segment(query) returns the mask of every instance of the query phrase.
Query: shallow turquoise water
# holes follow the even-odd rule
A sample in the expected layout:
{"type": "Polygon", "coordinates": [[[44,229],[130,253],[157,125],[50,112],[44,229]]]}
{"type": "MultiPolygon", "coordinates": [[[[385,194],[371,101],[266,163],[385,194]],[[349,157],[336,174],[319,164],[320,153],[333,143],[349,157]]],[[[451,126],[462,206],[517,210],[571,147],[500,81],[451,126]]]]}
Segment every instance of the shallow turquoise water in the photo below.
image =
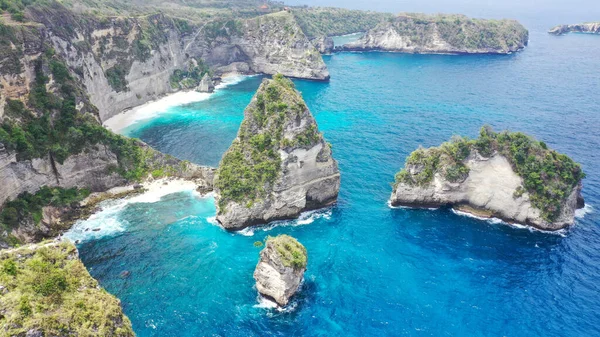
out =
{"type": "MultiPolygon", "coordinates": [[[[188,191],[171,195],[156,203],[129,203],[97,216],[94,223],[119,223],[111,234],[84,241],[80,246],[81,257],[93,276],[109,291],[120,298],[138,336],[248,336],[252,335],[343,336],[415,335],[422,336],[600,336],[600,231],[599,124],[600,59],[588,56],[600,54],[600,36],[575,35],[559,38],[533,31],[529,49],[511,56],[433,56],[378,53],[338,54],[325,58],[332,76],[331,83],[295,81],[326,137],[331,142],[343,176],[338,205],[303,219],[242,233],[227,233],[209,221],[216,214],[211,198],[200,198],[188,191]],[[406,155],[418,146],[436,145],[457,133],[474,137],[484,122],[497,128],[528,132],[581,162],[586,172],[584,195],[591,209],[573,228],[557,236],[459,216],[449,211],[391,209],[386,206],[394,173],[400,168],[406,155]],[[259,307],[252,274],[259,256],[253,242],[282,233],[291,234],[306,246],[310,257],[304,283],[293,310],[283,313],[259,307]],[[128,278],[119,277],[123,270],[132,272],[128,278]]],[[[237,131],[243,111],[262,78],[254,77],[219,92],[206,101],[176,107],[154,119],[128,128],[126,133],[146,141],[157,149],[200,164],[216,165],[237,131]]]]}

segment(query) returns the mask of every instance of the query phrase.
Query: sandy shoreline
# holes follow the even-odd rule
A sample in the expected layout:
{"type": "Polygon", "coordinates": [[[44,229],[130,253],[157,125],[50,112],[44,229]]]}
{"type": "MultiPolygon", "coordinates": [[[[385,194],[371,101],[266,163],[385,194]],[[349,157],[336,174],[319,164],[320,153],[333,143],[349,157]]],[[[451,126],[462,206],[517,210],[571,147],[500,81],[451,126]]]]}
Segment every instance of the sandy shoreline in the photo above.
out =
{"type": "Polygon", "coordinates": [[[215,88],[214,93],[204,93],[193,91],[182,91],[170,94],[155,100],[150,101],[136,107],[124,111],[104,121],[103,126],[118,134],[122,134],[123,130],[132,125],[138,122],[151,119],[161,114],[168,112],[169,109],[178,106],[203,101],[209,99],[210,97],[228,86],[236,84],[252,76],[250,75],[226,74],[215,88]]]}

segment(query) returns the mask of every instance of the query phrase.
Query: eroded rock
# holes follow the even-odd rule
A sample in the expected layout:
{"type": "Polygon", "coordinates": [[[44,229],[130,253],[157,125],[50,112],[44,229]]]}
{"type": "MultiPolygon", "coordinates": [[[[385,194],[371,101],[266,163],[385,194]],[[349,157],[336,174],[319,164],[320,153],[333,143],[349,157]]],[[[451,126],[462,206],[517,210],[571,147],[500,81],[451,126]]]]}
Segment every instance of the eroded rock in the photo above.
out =
{"type": "Polygon", "coordinates": [[[256,288],[261,295],[276,302],[280,307],[285,307],[293,296],[298,290],[303,278],[307,263],[307,253],[305,247],[292,237],[287,235],[281,235],[275,238],[269,237],[264,248],[260,254],[260,259],[253,274],[256,281],[256,288]]]}
{"type": "Polygon", "coordinates": [[[279,74],[272,80],[264,80],[245,112],[245,116],[236,138],[223,157],[215,176],[215,187],[217,207],[217,220],[225,229],[236,230],[257,224],[262,224],[276,220],[296,218],[303,211],[317,209],[330,205],[336,201],[340,183],[340,176],[337,163],[333,158],[330,146],[319,131],[315,120],[306,106],[299,92],[295,90],[293,83],[279,74]]]}

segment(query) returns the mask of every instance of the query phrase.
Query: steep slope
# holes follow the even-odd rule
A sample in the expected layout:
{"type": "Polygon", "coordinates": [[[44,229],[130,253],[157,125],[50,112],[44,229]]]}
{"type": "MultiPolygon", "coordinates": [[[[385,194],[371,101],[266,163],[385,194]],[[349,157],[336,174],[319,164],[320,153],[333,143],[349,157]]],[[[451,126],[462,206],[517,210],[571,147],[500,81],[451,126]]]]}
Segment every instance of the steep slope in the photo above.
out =
{"type": "Polygon", "coordinates": [[[581,33],[600,34],[600,22],[592,22],[590,23],[577,24],[567,25],[559,25],[551,29],[548,33],[555,35],[562,35],[573,32],[576,33],[581,33]]]}
{"type": "Polygon", "coordinates": [[[0,251],[0,325],[0,336],[90,336],[123,337],[134,336],[130,321],[123,313],[118,299],[103,290],[89,274],[83,264],[78,258],[78,251],[72,244],[54,242],[23,247],[18,249],[0,251]]]}
{"type": "MultiPolygon", "coordinates": [[[[182,162],[172,157],[158,153],[141,142],[116,135],[103,128],[99,122],[99,111],[91,102],[75,69],[69,68],[61,54],[57,53],[51,42],[56,35],[40,24],[29,22],[23,23],[12,22],[0,25],[0,46],[0,102],[0,182],[3,187],[0,191],[0,246],[19,243],[14,234],[23,228],[35,229],[41,220],[41,216],[33,216],[25,194],[34,194],[44,186],[58,187],[57,194],[63,189],[77,188],[95,192],[145,179],[150,173],[185,177],[194,176],[206,181],[207,185],[212,185],[212,170],[182,162]],[[13,206],[5,208],[6,201],[11,201],[13,206]]],[[[58,234],[54,231],[38,235],[37,231],[24,236],[38,239],[58,234]]],[[[35,204],[41,207],[52,204],[54,198],[47,194],[44,199],[35,204]]],[[[40,215],[36,210],[33,215],[40,215]]]]}
{"type": "Polygon", "coordinates": [[[276,75],[273,80],[264,80],[254,97],[244,112],[244,119],[235,140],[223,157],[215,176],[216,201],[218,206],[217,219],[225,228],[235,230],[256,224],[263,224],[274,220],[294,218],[304,211],[324,207],[336,201],[339,189],[340,179],[337,162],[333,159],[330,146],[319,132],[315,121],[292,82],[280,75],[276,75]]]}
{"type": "Polygon", "coordinates": [[[401,14],[395,18],[379,25],[369,31],[359,40],[340,47],[341,49],[350,51],[375,50],[411,53],[471,54],[505,54],[522,50],[528,43],[528,31],[515,20],[494,20],[472,19],[462,15],[442,15],[430,16],[422,14],[401,14]]]}
{"type": "Polygon", "coordinates": [[[310,43],[290,13],[280,12],[247,19],[217,17],[199,22],[193,22],[158,14],[135,17],[99,17],[89,14],[77,14],[54,2],[44,5],[35,5],[28,7],[26,14],[34,21],[41,23],[52,32],[50,39],[54,47],[83,82],[93,104],[98,107],[102,122],[128,108],[137,106],[166,94],[187,88],[179,85],[178,73],[185,72],[197,83],[208,69],[214,77],[233,72],[245,74],[263,73],[268,74],[282,73],[287,76],[318,80],[329,80],[329,74],[321,56],[310,43]],[[208,68],[198,71],[198,65],[208,68]]]}
{"type": "Polygon", "coordinates": [[[494,133],[490,128],[483,128],[478,139],[472,140],[456,137],[450,142],[442,144],[439,148],[418,149],[407,158],[405,168],[397,174],[390,202],[394,206],[435,207],[448,205],[467,212],[486,217],[497,217],[507,221],[525,224],[547,230],[557,230],[573,224],[575,210],[584,206],[581,194],[583,174],[581,167],[567,156],[548,149],[545,143],[537,141],[521,133],[494,133]]]}

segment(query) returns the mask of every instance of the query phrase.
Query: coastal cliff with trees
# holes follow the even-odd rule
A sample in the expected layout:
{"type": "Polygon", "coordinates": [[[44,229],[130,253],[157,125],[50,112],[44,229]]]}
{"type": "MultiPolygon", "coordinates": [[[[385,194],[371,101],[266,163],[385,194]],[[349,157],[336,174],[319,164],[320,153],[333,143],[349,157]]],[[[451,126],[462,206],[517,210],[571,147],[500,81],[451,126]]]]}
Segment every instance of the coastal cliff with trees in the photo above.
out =
{"type": "Polygon", "coordinates": [[[518,51],[527,46],[529,37],[528,30],[515,20],[497,20],[475,19],[462,15],[450,15],[444,14],[430,15],[411,13],[403,13],[380,24],[366,32],[366,34],[357,41],[339,47],[340,50],[355,51],[364,51],[375,50],[407,53],[440,54],[506,54],[518,51]]]}
{"type": "Polygon", "coordinates": [[[488,127],[483,127],[478,138],[473,140],[457,136],[440,146],[427,149],[420,148],[410,154],[403,169],[397,173],[390,202],[392,206],[429,207],[450,206],[463,211],[484,217],[496,217],[507,221],[529,225],[546,230],[558,230],[573,224],[575,210],[585,205],[581,194],[582,180],[585,176],[580,166],[570,158],[551,149],[543,142],[538,141],[522,133],[505,131],[497,133],[488,127]]]}

